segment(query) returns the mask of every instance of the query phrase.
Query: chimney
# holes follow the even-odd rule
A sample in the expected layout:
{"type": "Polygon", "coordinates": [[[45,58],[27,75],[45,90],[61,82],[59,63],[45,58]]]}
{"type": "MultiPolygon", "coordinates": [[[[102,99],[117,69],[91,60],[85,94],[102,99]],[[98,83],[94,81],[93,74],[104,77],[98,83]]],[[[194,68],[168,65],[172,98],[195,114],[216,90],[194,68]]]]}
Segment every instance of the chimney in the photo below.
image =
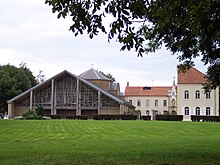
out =
{"type": "Polygon", "coordinates": [[[127,82],[127,87],[129,87],[129,82],[127,82]]]}

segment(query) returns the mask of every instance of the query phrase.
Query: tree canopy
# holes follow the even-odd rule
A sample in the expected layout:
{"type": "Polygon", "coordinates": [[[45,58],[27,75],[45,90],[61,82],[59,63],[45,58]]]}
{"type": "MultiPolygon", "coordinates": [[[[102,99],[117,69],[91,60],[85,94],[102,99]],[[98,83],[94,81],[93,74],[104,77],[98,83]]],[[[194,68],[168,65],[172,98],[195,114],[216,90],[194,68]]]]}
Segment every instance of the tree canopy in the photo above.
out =
{"type": "Polygon", "coordinates": [[[117,81],[116,80],[115,77],[112,77],[114,76],[109,73],[105,74],[104,72],[100,71],[98,72],[100,73],[111,80],[113,82],[117,81]]]}
{"type": "Polygon", "coordinates": [[[58,14],[58,18],[62,17],[71,16],[73,24],[69,28],[76,36],[85,32],[92,38],[101,32],[108,34],[108,39],[110,40],[114,38],[123,45],[122,46],[121,50],[126,50],[135,49],[140,57],[145,53],[154,52],[162,47],[163,45],[174,54],[176,54],[178,59],[185,65],[193,65],[193,59],[200,56],[204,65],[208,65],[209,67],[207,72],[208,84],[210,88],[215,88],[220,85],[220,73],[219,71],[220,65],[220,0],[166,0],[93,0],[47,0],[44,2],[52,7],[52,12],[58,14]],[[111,21],[109,25],[103,23],[105,19],[109,19],[109,14],[112,21],[111,21]]]}
{"type": "Polygon", "coordinates": [[[7,101],[10,99],[23,92],[37,84],[37,82],[31,71],[27,67],[25,63],[22,63],[19,68],[9,64],[0,66],[0,108],[0,112],[4,112],[7,111],[7,101]]]}

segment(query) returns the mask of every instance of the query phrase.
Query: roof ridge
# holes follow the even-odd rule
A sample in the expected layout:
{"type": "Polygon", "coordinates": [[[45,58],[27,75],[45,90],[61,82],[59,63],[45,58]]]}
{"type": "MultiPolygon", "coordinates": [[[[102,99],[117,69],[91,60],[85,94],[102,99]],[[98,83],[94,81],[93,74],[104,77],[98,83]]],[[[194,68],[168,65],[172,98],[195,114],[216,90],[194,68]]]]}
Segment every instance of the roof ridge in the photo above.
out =
{"type": "Polygon", "coordinates": [[[91,69],[93,69],[96,76],[100,79],[101,79],[99,75],[97,74],[98,70],[97,72],[94,68],[91,69]]]}
{"type": "Polygon", "coordinates": [[[104,75],[93,68],[92,68],[79,75],[79,77],[84,78],[82,79],[93,80],[106,80],[110,81],[111,80],[104,75]]]}

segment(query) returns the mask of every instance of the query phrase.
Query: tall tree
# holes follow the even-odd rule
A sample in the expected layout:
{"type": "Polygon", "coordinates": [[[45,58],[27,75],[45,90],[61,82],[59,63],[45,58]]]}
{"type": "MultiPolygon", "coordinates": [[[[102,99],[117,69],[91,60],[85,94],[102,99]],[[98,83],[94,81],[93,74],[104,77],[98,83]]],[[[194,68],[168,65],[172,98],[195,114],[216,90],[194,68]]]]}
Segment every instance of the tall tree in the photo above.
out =
{"type": "Polygon", "coordinates": [[[220,78],[219,74],[220,62],[220,6],[220,0],[184,0],[129,0],[76,0],[47,0],[44,2],[52,7],[52,13],[58,12],[58,18],[62,17],[64,18],[69,15],[72,19],[73,23],[70,27],[70,29],[75,35],[82,34],[86,31],[91,39],[100,32],[108,33],[108,38],[109,40],[115,37],[122,45],[121,50],[130,49],[135,49],[140,57],[145,53],[154,52],[159,49],[163,45],[174,54],[177,54],[178,59],[184,64],[189,65],[193,65],[193,58],[200,56],[205,65],[209,65],[207,76],[210,88],[215,88],[220,85],[220,78]],[[111,15],[112,21],[110,25],[103,24],[103,19],[108,19],[107,15],[111,15]],[[106,30],[108,26],[110,27],[108,31],[106,30]]]}
{"type": "Polygon", "coordinates": [[[0,66],[0,109],[1,113],[7,111],[7,101],[10,99],[23,92],[37,84],[37,82],[31,71],[27,67],[25,63],[22,63],[19,68],[9,64],[0,66]]]}

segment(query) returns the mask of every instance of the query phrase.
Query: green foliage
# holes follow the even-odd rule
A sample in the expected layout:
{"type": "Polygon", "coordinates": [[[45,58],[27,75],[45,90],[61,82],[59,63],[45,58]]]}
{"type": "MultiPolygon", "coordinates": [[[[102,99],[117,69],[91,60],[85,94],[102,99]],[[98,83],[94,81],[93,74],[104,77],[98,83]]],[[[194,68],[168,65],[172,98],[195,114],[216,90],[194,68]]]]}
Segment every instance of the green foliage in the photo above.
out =
{"type": "Polygon", "coordinates": [[[37,83],[34,76],[33,76],[31,71],[27,68],[26,64],[21,64],[19,68],[9,64],[5,65],[0,66],[0,97],[0,110],[7,111],[7,101],[10,99],[23,92],[37,84],[37,83]]]}
{"type": "Polygon", "coordinates": [[[32,110],[28,110],[25,114],[21,115],[26,119],[36,119],[36,115],[37,116],[35,112],[32,110]]]}
{"type": "Polygon", "coordinates": [[[22,117],[24,117],[26,119],[42,119],[42,118],[44,114],[43,115],[44,112],[43,107],[37,107],[36,112],[32,110],[28,110],[27,112],[22,115],[22,117]]]}
{"type": "Polygon", "coordinates": [[[41,116],[45,115],[44,114],[44,110],[43,107],[37,107],[36,110],[36,115],[41,116]]]}
{"type": "Polygon", "coordinates": [[[70,27],[70,29],[76,36],[85,32],[87,32],[90,38],[103,32],[108,34],[108,39],[110,40],[116,37],[118,42],[122,43],[122,50],[128,49],[126,50],[134,49],[138,52],[138,56],[143,56],[143,53],[154,52],[162,47],[163,45],[174,54],[177,54],[179,60],[190,65],[195,57],[201,56],[204,63],[210,65],[208,72],[209,87],[214,88],[220,85],[219,75],[217,71],[220,67],[220,60],[219,56],[220,52],[220,21],[219,17],[220,13],[220,0],[189,0],[185,1],[179,0],[137,0],[133,1],[125,0],[84,0],[80,1],[74,0],[45,0],[45,3],[52,7],[52,13],[58,13],[58,18],[70,16],[73,23],[70,27]],[[110,17],[112,20],[109,25],[104,24],[104,19],[109,20],[110,17]]]}
{"type": "Polygon", "coordinates": [[[46,165],[57,164],[81,164],[85,165],[94,164],[124,164],[132,165],[161,164],[182,164],[186,165],[192,164],[196,165],[203,164],[218,164],[220,161],[220,137],[220,123],[208,122],[175,122],[143,121],[109,121],[79,120],[74,121],[66,120],[44,120],[40,121],[36,120],[0,120],[0,164],[6,165],[7,164],[13,165],[22,164],[42,164],[46,165]]]}
{"type": "Polygon", "coordinates": [[[114,76],[109,73],[105,74],[104,72],[100,71],[98,72],[100,73],[111,80],[113,82],[115,82],[116,81],[114,77],[112,77],[114,76]]]}

